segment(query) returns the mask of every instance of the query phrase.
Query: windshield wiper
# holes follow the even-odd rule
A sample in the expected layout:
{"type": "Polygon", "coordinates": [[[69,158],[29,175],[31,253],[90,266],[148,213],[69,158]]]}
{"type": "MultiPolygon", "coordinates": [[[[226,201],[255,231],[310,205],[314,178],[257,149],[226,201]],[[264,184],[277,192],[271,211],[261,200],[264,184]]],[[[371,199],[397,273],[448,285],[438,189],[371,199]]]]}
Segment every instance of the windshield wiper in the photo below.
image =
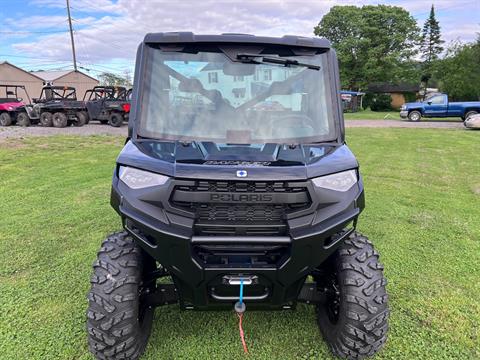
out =
{"type": "Polygon", "coordinates": [[[316,70],[320,70],[320,66],[304,63],[299,62],[296,60],[289,59],[277,57],[267,57],[262,55],[256,54],[241,53],[237,55],[237,59],[244,63],[251,63],[258,64],[267,63],[271,63],[283,65],[287,67],[290,66],[301,66],[306,67],[310,69],[316,70]]]}

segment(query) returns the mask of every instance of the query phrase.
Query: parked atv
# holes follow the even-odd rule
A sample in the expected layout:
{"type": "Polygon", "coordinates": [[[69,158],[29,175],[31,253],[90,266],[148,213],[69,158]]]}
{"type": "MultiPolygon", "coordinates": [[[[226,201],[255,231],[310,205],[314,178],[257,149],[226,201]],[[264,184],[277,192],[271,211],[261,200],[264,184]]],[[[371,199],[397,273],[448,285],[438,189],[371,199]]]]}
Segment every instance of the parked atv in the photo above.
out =
{"type": "Polygon", "coordinates": [[[17,117],[21,117],[21,119],[25,119],[26,126],[37,123],[48,128],[52,126],[62,128],[69,125],[82,126],[86,124],[88,116],[83,102],[77,100],[75,87],[53,86],[43,86],[40,97],[33,99],[33,105],[26,105],[17,109],[17,117]]]}
{"type": "Polygon", "coordinates": [[[84,98],[85,105],[88,112],[89,120],[97,120],[104,124],[108,124],[115,127],[120,127],[128,116],[130,109],[130,103],[127,99],[128,92],[124,87],[110,86],[97,86],[85,93],[84,98]]]}
{"type": "Polygon", "coordinates": [[[0,126],[9,126],[13,124],[17,124],[21,126],[28,126],[28,118],[26,119],[18,116],[19,112],[17,112],[17,109],[25,106],[24,99],[19,96],[20,95],[26,96],[30,104],[30,99],[26,90],[25,86],[17,85],[0,85],[0,126]],[[23,90],[20,93],[19,90],[23,90]]]}
{"type": "MultiPolygon", "coordinates": [[[[294,310],[298,302],[315,305],[318,326],[333,353],[341,358],[358,359],[374,355],[386,342],[389,312],[383,268],[373,244],[356,230],[359,216],[365,205],[363,184],[357,160],[345,143],[345,130],[341,104],[339,74],[336,54],[326,39],[289,36],[278,38],[236,34],[196,35],[189,33],[159,33],[147,35],[138,49],[131,117],[127,141],[117,160],[112,183],[111,204],[122,220],[124,230],[109,235],[103,242],[93,267],[87,321],[89,348],[97,359],[137,359],[145,349],[153,323],[155,307],[177,302],[182,310],[235,309],[241,321],[245,309],[294,310]]],[[[200,327],[196,336],[203,335],[200,327]]]]}

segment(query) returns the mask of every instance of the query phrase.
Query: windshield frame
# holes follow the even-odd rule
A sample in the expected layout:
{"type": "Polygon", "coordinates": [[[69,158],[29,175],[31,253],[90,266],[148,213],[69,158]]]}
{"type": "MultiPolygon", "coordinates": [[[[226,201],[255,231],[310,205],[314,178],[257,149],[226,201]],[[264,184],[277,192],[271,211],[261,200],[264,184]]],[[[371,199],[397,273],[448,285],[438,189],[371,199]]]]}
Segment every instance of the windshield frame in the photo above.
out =
{"type": "MultiPolygon", "coordinates": [[[[320,47],[312,49],[326,55],[322,68],[325,79],[325,91],[326,103],[330,108],[327,113],[332,119],[328,120],[329,126],[329,133],[325,138],[318,135],[307,137],[284,139],[280,139],[276,143],[295,144],[330,143],[336,143],[340,144],[344,142],[344,127],[340,101],[338,94],[339,90],[338,67],[335,51],[329,47],[321,48],[320,47]]],[[[184,141],[188,142],[195,141],[217,141],[209,139],[195,138],[187,136],[183,137],[176,135],[173,137],[158,137],[145,130],[142,126],[142,112],[147,110],[142,109],[145,99],[144,97],[149,94],[145,90],[147,85],[149,72],[148,68],[149,56],[151,51],[164,51],[161,44],[142,43],[139,47],[137,54],[137,65],[135,71],[135,84],[132,97],[132,107],[131,120],[129,126],[129,138],[138,139],[149,139],[159,141],[184,141]]],[[[186,45],[191,45],[193,44],[174,43],[173,46],[180,48],[186,45]]],[[[290,49],[301,49],[303,48],[290,45],[281,46],[290,49]]],[[[245,44],[240,42],[229,44],[240,48],[245,44]]],[[[258,45],[268,48],[269,44],[260,43],[254,45],[258,45]]],[[[218,43],[208,43],[208,45],[215,46],[219,46],[218,43]]],[[[172,43],[164,44],[172,48],[172,43]]],[[[318,71],[311,68],[309,71],[318,71]]]]}

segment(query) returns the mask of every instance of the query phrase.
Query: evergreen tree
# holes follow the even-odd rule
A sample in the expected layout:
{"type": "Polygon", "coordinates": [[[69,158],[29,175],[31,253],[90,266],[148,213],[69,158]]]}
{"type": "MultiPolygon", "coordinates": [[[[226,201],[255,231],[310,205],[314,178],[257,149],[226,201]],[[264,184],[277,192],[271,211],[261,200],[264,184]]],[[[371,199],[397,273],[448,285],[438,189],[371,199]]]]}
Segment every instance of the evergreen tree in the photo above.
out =
{"type": "Polygon", "coordinates": [[[432,78],[432,63],[438,60],[438,56],[443,50],[442,44],[445,42],[441,38],[441,34],[439,24],[435,17],[434,5],[432,5],[429,17],[425,22],[423,27],[420,46],[421,54],[424,61],[421,81],[423,89],[423,97],[425,98],[429,80],[432,78]]]}
{"type": "Polygon", "coordinates": [[[439,23],[435,17],[434,5],[432,3],[430,14],[423,27],[422,35],[421,40],[421,50],[422,56],[426,64],[429,64],[433,61],[438,59],[438,56],[443,50],[442,44],[445,42],[441,39],[441,35],[439,23]]]}

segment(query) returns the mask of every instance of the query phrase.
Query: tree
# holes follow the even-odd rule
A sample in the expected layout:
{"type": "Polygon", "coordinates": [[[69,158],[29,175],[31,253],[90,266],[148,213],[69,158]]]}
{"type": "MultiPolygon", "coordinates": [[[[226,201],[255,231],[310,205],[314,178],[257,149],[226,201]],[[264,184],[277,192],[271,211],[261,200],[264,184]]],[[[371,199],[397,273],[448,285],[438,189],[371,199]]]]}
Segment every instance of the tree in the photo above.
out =
{"type": "Polygon", "coordinates": [[[130,87],[131,85],[131,77],[130,79],[129,74],[125,73],[123,77],[119,75],[113,73],[107,72],[105,72],[99,75],[100,83],[101,85],[110,86],[121,86],[130,87]]]}
{"type": "Polygon", "coordinates": [[[463,44],[458,42],[454,43],[447,49],[445,58],[436,62],[433,68],[435,77],[439,80],[440,90],[447,93],[452,100],[463,100],[461,101],[475,100],[480,101],[480,35],[475,43],[463,44]]]}
{"type": "Polygon", "coordinates": [[[439,23],[435,17],[434,5],[432,4],[429,18],[425,22],[423,27],[420,45],[420,50],[423,61],[421,82],[424,89],[424,96],[425,96],[428,83],[432,76],[432,66],[434,62],[438,60],[438,57],[443,50],[441,45],[445,42],[441,39],[441,35],[439,23]]]}
{"type": "Polygon", "coordinates": [[[432,4],[430,13],[429,18],[425,21],[422,32],[420,48],[422,57],[425,63],[429,64],[433,61],[437,60],[440,53],[443,51],[443,47],[441,46],[444,42],[441,38],[441,34],[439,24],[435,17],[434,5],[432,4]]]}
{"type": "Polygon", "coordinates": [[[315,35],[324,37],[330,40],[337,52],[340,64],[340,71],[342,86],[352,89],[360,89],[373,82],[408,82],[419,78],[418,69],[410,59],[416,54],[415,44],[419,41],[419,29],[414,18],[404,9],[400,7],[383,5],[368,5],[363,7],[349,6],[333,6],[314,29],[315,35]]]}

